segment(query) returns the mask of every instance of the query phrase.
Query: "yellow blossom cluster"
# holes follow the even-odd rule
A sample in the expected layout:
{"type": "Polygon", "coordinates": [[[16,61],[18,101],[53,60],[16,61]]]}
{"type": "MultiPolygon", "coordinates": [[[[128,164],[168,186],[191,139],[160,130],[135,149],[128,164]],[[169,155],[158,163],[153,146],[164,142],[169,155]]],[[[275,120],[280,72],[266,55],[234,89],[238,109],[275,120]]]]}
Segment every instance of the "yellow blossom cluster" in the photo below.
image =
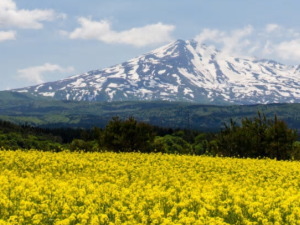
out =
{"type": "Polygon", "coordinates": [[[235,224],[253,225],[258,224],[300,224],[300,162],[294,162],[270,160],[223,158],[216,158],[204,156],[189,156],[154,154],[126,153],[77,153],[63,152],[57,153],[33,151],[0,151],[0,225],[5,224],[21,225],[26,224],[80,225],[87,224],[95,225],[130,224],[235,224]]]}

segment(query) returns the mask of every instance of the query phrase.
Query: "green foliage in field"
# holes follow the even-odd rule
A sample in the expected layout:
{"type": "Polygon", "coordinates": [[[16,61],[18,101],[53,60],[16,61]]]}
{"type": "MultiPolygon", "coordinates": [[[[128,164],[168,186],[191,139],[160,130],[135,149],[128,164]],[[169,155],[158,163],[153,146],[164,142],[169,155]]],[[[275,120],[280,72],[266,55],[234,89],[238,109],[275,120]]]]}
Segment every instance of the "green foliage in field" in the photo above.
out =
{"type": "Polygon", "coordinates": [[[61,151],[61,138],[57,136],[51,135],[53,134],[42,133],[40,129],[24,125],[25,126],[20,126],[10,123],[11,122],[0,121],[0,148],[5,149],[17,150],[18,149],[39,149],[45,151],[61,151]]]}
{"type": "Polygon", "coordinates": [[[275,116],[273,120],[267,120],[265,116],[258,113],[257,117],[250,119],[246,118],[242,120],[241,126],[236,125],[231,119],[230,125],[226,125],[224,130],[217,135],[218,153],[227,156],[231,156],[250,157],[254,158],[259,157],[265,157],[281,159],[289,159],[294,158],[293,144],[297,139],[297,134],[295,130],[290,129],[284,121],[280,120],[275,116]]]}

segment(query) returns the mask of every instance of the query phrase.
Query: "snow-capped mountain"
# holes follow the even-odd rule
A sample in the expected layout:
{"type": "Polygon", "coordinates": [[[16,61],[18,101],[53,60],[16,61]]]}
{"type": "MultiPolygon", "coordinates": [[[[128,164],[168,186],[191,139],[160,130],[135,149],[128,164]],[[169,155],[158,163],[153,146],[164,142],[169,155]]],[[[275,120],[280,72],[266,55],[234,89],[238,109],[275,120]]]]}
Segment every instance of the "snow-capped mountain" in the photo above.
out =
{"type": "Polygon", "coordinates": [[[239,58],[230,56],[209,46],[200,44],[195,41],[185,41],[179,40],[144,55],[140,56],[118,65],[101,70],[96,70],[57,81],[14,90],[20,92],[26,92],[35,95],[50,96],[56,99],[95,101],[165,100],[174,101],[185,101],[196,102],[205,104],[209,103],[218,104],[230,103],[239,104],[274,103],[300,102],[300,66],[288,66],[269,60],[260,60],[253,58],[239,58]]]}

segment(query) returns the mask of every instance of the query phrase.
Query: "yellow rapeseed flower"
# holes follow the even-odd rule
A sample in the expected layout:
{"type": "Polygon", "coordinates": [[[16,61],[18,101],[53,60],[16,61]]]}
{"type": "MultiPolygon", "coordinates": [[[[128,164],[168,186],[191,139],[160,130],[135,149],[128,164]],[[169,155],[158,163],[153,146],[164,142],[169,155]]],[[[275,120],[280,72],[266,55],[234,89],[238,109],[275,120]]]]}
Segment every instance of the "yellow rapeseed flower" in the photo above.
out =
{"type": "Polygon", "coordinates": [[[216,158],[204,156],[190,156],[155,154],[125,153],[95,153],[63,152],[57,153],[33,151],[0,151],[0,225],[51,224],[57,225],[72,224],[102,224],[106,225],[123,224],[237,224],[245,225],[264,224],[300,224],[300,162],[277,161],[268,159],[250,159],[216,158]]]}

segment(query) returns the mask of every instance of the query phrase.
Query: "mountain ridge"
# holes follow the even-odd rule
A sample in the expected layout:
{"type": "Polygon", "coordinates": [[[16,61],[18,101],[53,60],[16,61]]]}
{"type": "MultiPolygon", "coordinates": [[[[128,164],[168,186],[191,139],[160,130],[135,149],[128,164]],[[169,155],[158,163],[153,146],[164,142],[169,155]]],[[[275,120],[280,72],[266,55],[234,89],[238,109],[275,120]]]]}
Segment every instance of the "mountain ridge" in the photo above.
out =
{"type": "Polygon", "coordinates": [[[211,46],[201,44],[193,40],[188,41],[178,40],[169,44],[120,64],[100,70],[94,70],[86,73],[73,76],[61,80],[13,90],[14,91],[55,98],[61,100],[94,101],[128,101],[149,100],[184,101],[205,104],[246,104],[291,103],[300,103],[300,66],[287,66],[272,60],[253,58],[249,57],[239,58],[227,55],[211,46]]]}

